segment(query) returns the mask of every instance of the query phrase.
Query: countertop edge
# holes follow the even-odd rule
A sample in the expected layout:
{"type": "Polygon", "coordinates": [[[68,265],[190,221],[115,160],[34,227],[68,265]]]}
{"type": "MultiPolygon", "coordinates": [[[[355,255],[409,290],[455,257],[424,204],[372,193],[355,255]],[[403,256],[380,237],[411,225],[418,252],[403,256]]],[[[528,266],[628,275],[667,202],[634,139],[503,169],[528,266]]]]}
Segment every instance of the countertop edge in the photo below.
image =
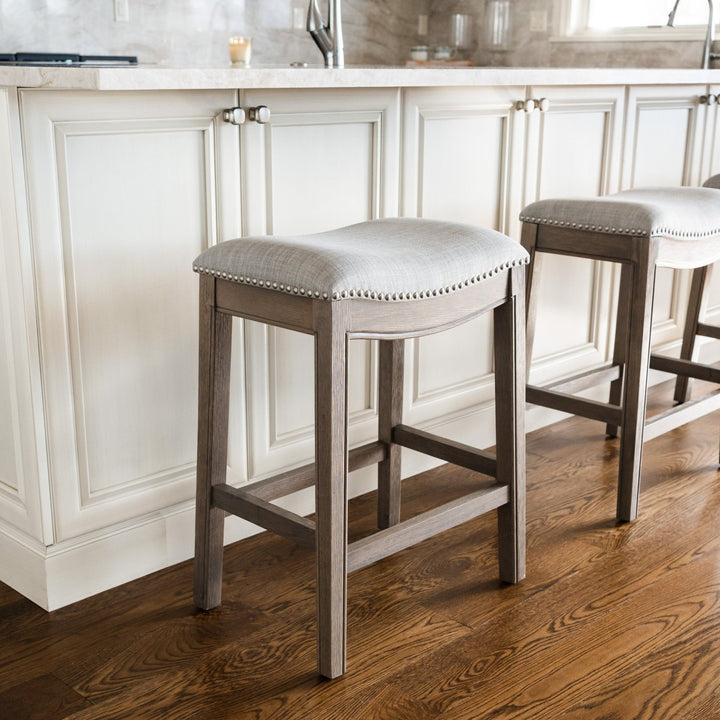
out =
{"type": "Polygon", "coordinates": [[[543,85],[571,85],[720,84],[720,69],[664,68],[514,68],[500,67],[448,68],[355,67],[342,69],[274,67],[262,67],[237,69],[230,67],[174,67],[142,65],[135,67],[0,67],[0,86],[8,88],[45,88],[49,89],[122,91],[139,90],[259,89],[316,88],[470,86],[543,85]]]}

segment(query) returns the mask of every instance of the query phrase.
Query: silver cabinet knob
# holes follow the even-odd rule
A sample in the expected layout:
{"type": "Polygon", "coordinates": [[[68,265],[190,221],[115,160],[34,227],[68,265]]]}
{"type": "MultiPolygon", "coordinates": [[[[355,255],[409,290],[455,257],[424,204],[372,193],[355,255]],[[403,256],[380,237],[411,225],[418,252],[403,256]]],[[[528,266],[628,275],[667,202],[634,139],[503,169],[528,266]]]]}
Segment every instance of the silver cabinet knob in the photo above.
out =
{"type": "Polygon", "coordinates": [[[526,100],[520,100],[515,103],[515,109],[518,111],[523,111],[527,113],[532,113],[536,108],[536,101],[532,99],[526,100]]]}
{"type": "Polygon", "coordinates": [[[252,107],[248,109],[248,121],[255,122],[261,124],[269,123],[271,115],[270,109],[267,106],[261,105],[256,107],[252,107]]]}
{"type": "Polygon", "coordinates": [[[535,101],[538,108],[542,113],[548,110],[550,106],[550,102],[548,98],[541,98],[535,101]]]}
{"type": "Polygon", "coordinates": [[[223,121],[236,125],[242,125],[246,119],[246,114],[244,109],[240,107],[236,107],[232,108],[226,109],[223,112],[223,121]]]}
{"type": "Polygon", "coordinates": [[[717,96],[712,94],[707,95],[700,95],[699,100],[700,104],[704,104],[711,105],[715,104],[718,100],[717,96]]]}

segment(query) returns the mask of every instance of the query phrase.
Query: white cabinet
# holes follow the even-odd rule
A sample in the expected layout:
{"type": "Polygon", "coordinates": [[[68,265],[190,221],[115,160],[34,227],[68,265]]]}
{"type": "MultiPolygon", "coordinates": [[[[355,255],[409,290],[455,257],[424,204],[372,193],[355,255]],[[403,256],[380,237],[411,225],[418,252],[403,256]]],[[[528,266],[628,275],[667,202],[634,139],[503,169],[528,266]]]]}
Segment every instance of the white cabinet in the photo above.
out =
{"type": "MultiPolygon", "coordinates": [[[[402,205],[401,215],[466,222],[505,231],[514,223],[513,213],[522,185],[523,138],[524,118],[515,109],[516,102],[524,96],[524,89],[517,87],[494,88],[425,88],[406,90],[404,98],[402,205]]],[[[457,420],[462,427],[454,430],[461,435],[479,430],[477,421],[469,424],[462,419],[469,411],[488,410],[493,397],[492,336],[491,320],[485,316],[450,331],[406,342],[406,422],[421,423],[457,420]]],[[[483,437],[475,442],[492,444],[491,423],[487,423],[483,437]]]]}
{"type": "MultiPolygon", "coordinates": [[[[48,469],[46,513],[34,512],[32,533],[41,538],[40,518],[45,520],[46,574],[56,552],[64,551],[65,585],[83,586],[34,599],[50,608],[186,557],[191,553],[197,398],[197,281],[191,261],[209,244],[250,233],[301,233],[398,213],[399,97],[398,90],[237,93],[233,91],[134,93],[20,91],[37,307],[39,350],[48,469]],[[224,108],[268,104],[274,116],[268,125],[249,123],[241,128],[223,121],[224,108]],[[99,547],[109,537],[128,537],[113,567],[100,562],[99,547]]],[[[312,340],[265,328],[235,322],[229,467],[233,483],[312,459],[312,340]]],[[[22,344],[3,336],[0,343],[0,398],[14,409],[0,417],[3,441],[12,452],[3,453],[0,495],[24,497],[22,482],[33,474],[19,467],[23,439],[15,399],[18,362],[9,354],[22,344]]],[[[352,435],[363,441],[375,426],[375,345],[357,342],[353,354],[352,435]]],[[[0,314],[4,316],[19,291],[10,281],[1,287],[0,314]]],[[[247,532],[230,523],[230,537],[247,532]]],[[[5,335],[23,328],[2,324],[5,335]]],[[[12,503],[0,503],[0,519],[12,503]]]]}
{"type": "MultiPolygon", "coordinates": [[[[246,123],[242,126],[243,228],[245,234],[297,234],[317,232],[398,213],[399,134],[399,90],[357,90],[247,91],[241,97],[243,107],[267,106],[272,113],[269,124],[246,123]]],[[[313,337],[248,322],[246,338],[248,405],[248,474],[253,479],[290,466],[312,461],[314,453],[313,337]]],[[[376,436],[376,343],[355,340],[350,344],[349,377],[350,442],[355,445],[376,436]]]]}
{"type": "MultiPolygon", "coordinates": [[[[18,119],[14,109],[14,96],[6,90],[0,90],[0,167],[5,181],[0,186],[0,521],[11,536],[26,545],[39,549],[52,542],[51,527],[43,520],[43,505],[47,506],[48,494],[42,492],[41,477],[45,470],[43,459],[43,430],[34,423],[39,399],[39,380],[37,372],[37,354],[32,341],[36,328],[33,307],[32,262],[27,244],[26,227],[22,227],[16,209],[16,188],[22,193],[22,173],[18,167],[19,157],[14,156],[11,126],[18,119]]],[[[0,536],[0,557],[5,558],[12,564],[10,552],[0,536]]]]}
{"type": "MultiPolygon", "coordinates": [[[[619,86],[597,87],[572,87],[532,87],[528,89],[528,99],[533,100],[536,108],[528,117],[527,145],[523,205],[542,199],[554,197],[590,197],[615,192],[619,189],[625,101],[625,88],[619,86]]],[[[539,383],[605,362],[608,358],[610,337],[614,326],[612,307],[612,264],[554,255],[544,257],[538,290],[538,309],[536,338],[533,350],[533,382],[539,383]]]]}
{"type": "MultiPolygon", "coordinates": [[[[406,91],[404,111],[403,214],[459,220],[495,228],[519,239],[519,213],[524,205],[542,197],[603,194],[618,190],[625,88],[621,87],[508,87],[496,88],[424,89],[406,91]]],[[[540,305],[533,379],[556,377],[606,360],[611,320],[610,303],[610,269],[602,264],[552,256],[546,260],[540,288],[540,305]]],[[[415,341],[411,357],[413,382],[409,410],[419,421],[477,406],[492,400],[491,327],[485,318],[442,336],[415,341]]]]}
{"type": "MultiPolygon", "coordinates": [[[[703,152],[708,146],[705,135],[708,105],[699,101],[709,90],[705,85],[659,86],[635,87],[629,89],[623,172],[623,188],[665,186],[697,185],[703,182],[703,152]]],[[[689,272],[660,268],[657,273],[653,318],[653,344],[657,346],[674,342],[681,338],[687,300],[689,272]]]]}
{"type": "MultiPolygon", "coordinates": [[[[707,86],[623,87],[618,86],[365,88],[104,92],[28,90],[0,92],[0,168],[15,180],[0,187],[0,575],[45,607],[56,607],[188,557],[192,551],[196,408],[197,282],[190,263],[209,244],[246,234],[305,234],[378,217],[401,215],[455,220],[494,228],[518,238],[522,206],[544,196],[605,194],[636,185],[696,184],[720,167],[717,107],[698,102],[707,86]],[[223,121],[225,107],[269,107],[270,121],[236,126],[223,121]]],[[[242,483],[313,460],[313,350],[311,337],[235,320],[229,460],[230,482],[242,483]]],[[[405,420],[464,441],[487,445],[494,441],[491,320],[483,318],[448,332],[406,343],[405,420]]],[[[604,362],[610,353],[617,273],[604,264],[548,257],[541,285],[533,380],[540,382],[604,362]]],[[[350,442],[358,445],[374,436],[376,428],[376,345],[354,340],[350,360],[350,442]]],[[[675,342],[684,308],[685,274],[661,276],[656,311],[656,341],[675,342]]],[[[228,540],[251,531],[239,522],[228,524],[228,540]]],[[[352,490],[371,488],[373,469],[366,470],[352,490]]],[[[422,468],[410,452],[404,466],[406,474],[422,468]]],[[[715,288],[711,307],[720,309],[720,292],[715,288]]]]}
{"type": "Polygon", "coordinates": [[[196,282],[191,270],[192,259],[210,243],[239,230],[237,171],[225,165],[238,155],[236,132],[216,119],[217,112],[234,101],[233,92],[132,94],[24,91],[22,97],[33,250],[37,277],[38,311],[55,543],[168,507],[193,496],[196,407],[196,282]]]}

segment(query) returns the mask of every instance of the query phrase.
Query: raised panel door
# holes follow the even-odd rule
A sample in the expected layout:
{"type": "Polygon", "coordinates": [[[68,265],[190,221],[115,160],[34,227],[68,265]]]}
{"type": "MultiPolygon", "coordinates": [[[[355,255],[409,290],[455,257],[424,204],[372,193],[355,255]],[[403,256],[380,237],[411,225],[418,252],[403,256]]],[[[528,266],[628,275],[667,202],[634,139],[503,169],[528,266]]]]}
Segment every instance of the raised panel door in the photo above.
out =
{"type": "MultiPolygon", "coordinates": [[[[32,237],[37,271],[40,331],[55,528],[58,541],[192,500],[194,491],[197,387],[197,280],[191,262],[207,245],[239,233],[238,131],[217,119],[221,110],[235,102],[234,92],[144,94],[45,92],[25,91],[22,98],[27,148],[29,200],[33,217],[32,237]]],[[[244,441],[242,431],[232,444],[244,441]]]]}
{"type": "MultiPolygon", "coordinates": [[[[623,188],[641,187],[698,185],[702,172],[702,157],[707,106],[699,100],[708,91],[705,85],[665,86],[634,87],[629,89],[625,149],[623,163],[623,188]]],[[[657,273],[653,320],[653,345],[657,346],[676,341],[681,337],[688,287],[688,272],[660,268],[657,273]]]]}
{"type": "MultiPolygon", "coordinates": [[[[402,205],[402,215],[464,222],[516,234],[522,176],[524,113],[516,111],[516,102],[525,96],[524,87],[495,88],[423,88],[406,90],[404,96],[404,123],[402,205]]],[[[406,414],[408,422],[450,422],[482,407],[490,409],[494,398],[492,351],[492,320],[487,315],[447,332],[410,341],[406,353],[406,414]]],[[[484,441],[493,442],[491,425],[480,430],[484,441]]]]}
{"type": "MultiPolygon", "coordinates": [[[[41,502],[42,471],[37,454],[42,446],[42,435],[36,436],[37,419],[33,391],[37,394],[37,348],[30,343],[35,333],[30,260],[16,210],[15,180],[19,185],[23,174],[15,167],[11,126],[17,119],[15,98],[8,91],[0,89],[0,171],[5,179],[0,188],[0,524],[13,527],[12,534],[42,545],[52,543],[52,530],[48,523],[44,523],[41,502]]],[[[3,580],[24,588],[22,580],[7,576],[7,568],[3,567],[3,580]]]]}
{"type": "MultiPolygon", "coordinates": [[[[266,105],[272,113],[269,124],[246,123],[242,128],[243,230],[245,235],[266,234],[295,235],[323,231],[371,219],[398,215],[399,93],[395,90],[355,90],[249,91],[242,94],[243,107],[266,105]]],[[[313,337],[249,322],[246,335],[247,368],[249,477],[258,478],[283,468],[311,461],[314,454],[313,337]]],[[[368,341],[352,341],[349,350],[349,434],[351,445],[372,438],[376,431],[376,344],[368,341]]]]}
{"type": "MultiPolygon", "coordinates": [[[[531,87],[527,94],[542,110],[536,108],[529,118],[524,203],[556,197],[593,197],[618,191],[625,88],[611,87],[531,87]]],[[[539,279],[538,312],[533,357],[532,382],[541,382],[607,361],[609,337],[613,323],[611,308],[612,265],[573,257],[546,255],[539,279]]]]}

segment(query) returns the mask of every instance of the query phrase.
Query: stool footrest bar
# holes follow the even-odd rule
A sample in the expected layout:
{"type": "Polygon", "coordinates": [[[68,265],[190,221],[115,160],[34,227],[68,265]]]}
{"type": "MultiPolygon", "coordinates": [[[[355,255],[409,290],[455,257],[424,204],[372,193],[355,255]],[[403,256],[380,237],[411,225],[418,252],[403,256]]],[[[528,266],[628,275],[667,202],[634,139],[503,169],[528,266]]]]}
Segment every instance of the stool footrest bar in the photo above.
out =
{"type": "MultiPolygon", "coordinates": [[[[315,464],[311,463],[253,483],[243,488],[244,492],[265,500],[271,501],[311,486],[315,483],[315,464]]],[[[387,449],[385,443],[377,440],[349,451],[348,466],[350,472],[357,469],[381,462],[387,457],[387,449]]]]}
{"type": "Polygon", "coordinates": [[[650,362],[650,367],[653,369],[682,376],[690,377],[715,383],[720,383],[720,368],[691,361],[663,356],[657,355],[651,355],[650,362]]]}
{"type": "Polygon", "coordinates": [[[705,323],[698,323],[697,328],[697,334],[702,336],[709,337],[716,339],[720,339],[720,326],[709,325],[705,323]]]}
{"type": "Polygon", "coordinates": [[[699,418],[720,408],[720,388],[702,396],[673,407],[646,420],[643,438],[644,442],[651,440],[675,428],[699,418]]]}
{"type": "Polygon", "coordinates": [[[473,518],[509,503],[509,488],[503,484],[480,490],[426,512],[362,539],[348,545],[348,572],[352,572],[433,536],[442,531],[459,525],[473,518]]]}
{"type": "Polygon", "coordinates": [[[596,368],[559,380],[549,383],[543,387],[544,389],[568,393],[577,393],[604,383],[611,382],[620,378],[621,374],[621,369],[619,365],[607,365],[596,368]]]}
{"type": "Polygon", "coordinates": [[[213,487],[212,492],[212,505],[244,519],[311,549],[315,549],[315,523],[305,518],[252,495],[246,491],[224,484],[220,484],[213,487]]]}
{"type": "Polygon", "coordinates": [[[619,425],[621,417],[621,408],[618,406],[577,397],[568,394],[528,385],[526,389],[526,398],[528,403],[542,406],[568,413],[614,425],[619,425]]]}
{"type": "Polygon", "coordinates": [[[495,456],[477,449],[471,446],[456,442],[415,428],[400,424],[393,428],[392,441],[399,445],[478,472],[493,477],[497,477],[497,464],[495,456]]]}

